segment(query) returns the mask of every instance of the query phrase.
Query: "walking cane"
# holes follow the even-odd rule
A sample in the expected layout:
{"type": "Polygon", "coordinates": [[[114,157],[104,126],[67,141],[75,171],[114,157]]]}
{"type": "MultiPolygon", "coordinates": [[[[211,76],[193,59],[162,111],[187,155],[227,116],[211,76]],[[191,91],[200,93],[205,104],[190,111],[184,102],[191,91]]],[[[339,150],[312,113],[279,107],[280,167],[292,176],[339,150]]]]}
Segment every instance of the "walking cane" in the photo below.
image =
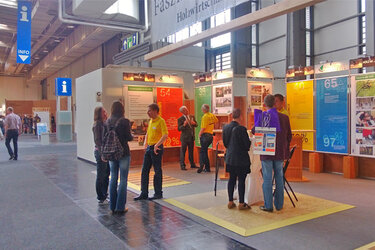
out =
{"type": "Polygon", "coordinates": [[[216,197],[217,187],[217,181],[219,169],[218,162],[218,150],[219,142],[221,141],[218,141],[216,145],[216,151],[215,158],[216,156],[215,172],[215,181],[214,190],[214,194],[216,197]]]}

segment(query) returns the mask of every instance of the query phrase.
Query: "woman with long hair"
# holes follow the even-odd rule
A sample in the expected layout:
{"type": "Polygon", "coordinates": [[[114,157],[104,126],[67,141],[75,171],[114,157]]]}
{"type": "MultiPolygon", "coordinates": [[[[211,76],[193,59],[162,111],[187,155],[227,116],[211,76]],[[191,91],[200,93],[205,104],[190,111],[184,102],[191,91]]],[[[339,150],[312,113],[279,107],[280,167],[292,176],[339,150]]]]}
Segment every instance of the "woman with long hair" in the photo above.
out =
{"type": "Polygon", "coordinates": [[[107,118],[107,114],[106,110],[102,107],[96,107],[94,113],[94,122],[92,130],[94,135],[95,149],[94,153],[97,165],[96,189],[97,197],[99,204],[107,204],[108,202],[106,201],[108,194],[108,189],[110,169],[109,168],[108,162],[103,161],[101,155],[101,148],[103,140],[104,135],[106,130],[105,125],[107,118]]]}
{"type": "Polygon", "coordinates": [[[109,161],[111,177],[110,186],[110,208],[113,214],[125,214],[128,210],[125,206],[127,198],[127,187],[128,173],[130,165],[130,151],[129,147],[128,142],[133,140],[131,133],[130,121],[124,117],[124,108],[123,104],[119,101],[115,101],[112,105],[111,112],[111,117],[107,121],[107,130],[114,129],[122,146],[124,150],[124,154],[119,160],[113,161],[109,161]],[[118,187],[118,177],[120,171],[120,183],[118,187]]]}

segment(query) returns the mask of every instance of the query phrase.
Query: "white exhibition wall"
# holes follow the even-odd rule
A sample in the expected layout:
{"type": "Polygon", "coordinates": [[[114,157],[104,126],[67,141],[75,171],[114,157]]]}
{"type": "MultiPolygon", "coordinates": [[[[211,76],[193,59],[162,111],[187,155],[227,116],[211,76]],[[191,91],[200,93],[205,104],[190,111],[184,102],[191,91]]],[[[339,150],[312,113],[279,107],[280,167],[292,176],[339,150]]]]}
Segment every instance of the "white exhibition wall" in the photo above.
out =
{"type": "Polygon", "coordinates": [[[102,68],[94,71],[76,79],[76,115],[77,149],[77,157],[93,162],[95,162],[94,153],[94,141],[92,129],[94,115],[94,111],[97,106],[102,106],[102,102],[97,102],[96,96],[98,92],[102,92],[102,68]]]}

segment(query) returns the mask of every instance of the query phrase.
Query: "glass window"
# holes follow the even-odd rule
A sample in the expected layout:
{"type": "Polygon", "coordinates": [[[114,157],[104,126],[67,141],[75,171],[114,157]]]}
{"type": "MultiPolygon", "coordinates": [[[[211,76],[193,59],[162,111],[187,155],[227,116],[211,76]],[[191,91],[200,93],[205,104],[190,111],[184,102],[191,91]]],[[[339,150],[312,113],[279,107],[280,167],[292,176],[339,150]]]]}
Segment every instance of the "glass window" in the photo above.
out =
{"type": "MultiPolygon", "coordinates": [[[[211,28],[216,27],[220,25],[224,24],[230,21],[231,19],[231,13],[230,9],[228,9],[216,15],[210,17],[211,24],[211,28]]],[[[215,48],[223,46],[231,43],[231,34],[230,32],[213,38],[211,40],[211,48],[215,48]]]]}

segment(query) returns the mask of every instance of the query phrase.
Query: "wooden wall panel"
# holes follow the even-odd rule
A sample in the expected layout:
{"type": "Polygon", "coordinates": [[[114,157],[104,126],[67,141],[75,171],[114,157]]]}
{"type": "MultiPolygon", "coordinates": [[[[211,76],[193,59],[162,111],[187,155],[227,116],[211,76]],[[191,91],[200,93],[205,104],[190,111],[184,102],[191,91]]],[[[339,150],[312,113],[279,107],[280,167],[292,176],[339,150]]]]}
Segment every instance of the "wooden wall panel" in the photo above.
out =
{"type": "Polygon", "coordinates": [[[343,173],[343,157],[342,155],[328,154],[324,154],[323,159],[323,171],[326,172],[330,172],[343,173]]]}

